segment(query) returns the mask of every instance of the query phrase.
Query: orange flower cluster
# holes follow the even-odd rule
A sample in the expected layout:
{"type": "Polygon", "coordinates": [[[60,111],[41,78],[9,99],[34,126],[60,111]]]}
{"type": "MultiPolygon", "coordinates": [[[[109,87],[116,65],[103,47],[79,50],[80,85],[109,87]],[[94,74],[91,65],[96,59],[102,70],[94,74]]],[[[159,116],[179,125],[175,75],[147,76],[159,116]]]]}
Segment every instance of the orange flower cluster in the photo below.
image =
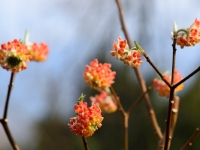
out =
{"type": "Polygon", "coordinates": [[[16,39],[12,41],[7,43],[1,44],[0,55],[0,64],[4,69],[12,71],[14,74],[14,72],[18,72],[23,70],[27,68],[26,62],[29,62],[31,58],[31,56],[27,53],[29,52],[27,46],[19,41],[19,40],[16,39]]]}
{"type": "Polygon", "coordinates": [[[109,68],[111,68],[111,64],[107,63],[102,64],[97,62],[99,61],[96,59],[89,64],[92,66],[86,65],[86,67],[85,71],[83,75],[83,76],[87,85],[93,88],[101,91],[101,89],[104,89],[111,86],[114,82],[114,77],[115,79],[116,72],[113,71],[109,68]]]}
{"type": "Polygon", "coordinates": [[[79,101],[74,107],[75,111],[77,114],[77,116],[72,118],[70,118],[70,122],[68,125],[72,132],[77,133],[75,134],[81,136],[85,137],[92,136],[95,131],[103,125],[101,123],[103,119],[104,119],[101,114],[101,109],[94,103],[93,102],[91,107],[87,107],[87,103],[85,102],[79,101]]]}
{"type": "Polygon", "coordinates": [[[112,97],[108,95],[105,91],[102,91],[99,95],[95,95],[95,97],[90,97],[91,102],[93,102],[99,106],[102,111],[102,112],[109,113],[115,112],[117,110],[117,106],[113,101],[112,97]]]}
{"type": "Polygon", "coordinates": [[[34,44],[30,47],[29,52],[29,53],[32,57],[31,61],[32,60],[36,61],[41,62],[45,61],[47,56],[49,53],[49,49],[47,44],[42,43],[41,42],[39,46],[37,43],[32,43],[34,44]]]}
{"type": "Polygon", "coordinates": [[[140,66],[142,62],[140,55],[140,51],[131,49],[130,50],[126,40],[122,40],[120,36],[117,40],[118,40],[118,43],[114,42],[113,47],[113,51],[110,52],[112,56],[114,56],[118,59],[119,59],[129,66],[136,67],[140,66]]]}
{"type": "MultiPolygon", "coordinates": [[[[156,91],[158,92],[160,96],[164,96],[168,98],[169,98],[170,94],[170,88],[168,86],[163,80],[155,78],[153,81],[154,86],[156,91]]],[[[182,75],[177,71],[179,70],[175,70],[174,73],[174,84],[175,84],[182,80],[183,79],[182,75]]],[[[183,83],[179,85],[175,90],[175,94],[183,89],[184,86],[183,83]]],[[[164,74],[164,78],[170,83],[171,83],[171,76],[165,75],[164,74]]]]}
{"type": "Polygon", "coordinates": [[[190,26],[191,27],[185,30],[189,33],[186,33],[183,29],[183,32],[181,29],[179,33],[178,31],[177,41],[177,45],[180,45],[181,48],[184,48],[184,46],[194,46],[195,44],[200,42],[200,21],[197,19],[195,19],[194,23],[190,26]]]}

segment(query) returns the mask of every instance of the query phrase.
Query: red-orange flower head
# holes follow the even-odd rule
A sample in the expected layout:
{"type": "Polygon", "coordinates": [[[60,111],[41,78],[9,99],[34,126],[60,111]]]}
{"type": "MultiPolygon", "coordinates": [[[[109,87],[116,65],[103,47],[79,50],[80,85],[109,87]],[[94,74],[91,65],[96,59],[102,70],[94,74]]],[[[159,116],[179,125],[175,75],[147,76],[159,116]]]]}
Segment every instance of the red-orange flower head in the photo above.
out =
{"type": "Polygon", "coordinates": [[[39,46],[37,43],[34,43],[30,46],[29,53],[32,57],[32,58],[31,60],[39,62],[41,62],[45,61],[47,56],[49,53],[49,48],[47,44],[42,43],[41,42],[39,46]]]}
{"type": "Polygon", "coordinates": [[[112,97],[108,95],[105,91],[102,91],[99,95],[95,95],[95,97],[90,97],[91,102],[93,102],[99,106],[102,111],[102,112],[109,113],[115,112],[117,110],[117,106],[113,101],[112,97]]]}
{"type": "Polygon", "coordinates": [[[74,107],[75,113],[76,111],[77,116],[75,117],[70,118],[70,122],[68,125],[72,132],[77,133],[75,134],[81,136],[85,137],[92,136],[95,131],[103,125],[101,123],[103,119],[104,119],[101,114],[101,110],[98,105],[97,105],[94,103],[93,102],[91,107],[87,107],[87,103],[82,101],[79,101],[74,107]]]}
{"type": "Polygon", "coordinates": [[[2,67],[3,68],[9,71],[16,72],[22,71],[23,70],[27,68],[26,62],[29,62],[31,58],[32,57],[28,54],[28,50],[26,45],[19,41],[19,40],[16,39],[12,41],[7,43],[1,44],[0,55],[0,64],[2,67]]]}
{"type": "Polygon", "coordinates": [[[197,19],[196,18],[194,22],[189,28],[185,29],[182,29],[178,30],[177,43],[178,46],[179,44],[181,48],[184,48],[184,46],[194,46],[195,44],[200,42],[200,21],[197,19]]]}
{"type": "Polygon", "coordinates": [[[129,47],[126,40],[122,40],[120,36],[117,40],[117,42],[114,42],[113,47],[113,51],[110,52],[112,56],[114,56],[118,59],[119,59],[129,66],[136,67],[140,66],[142,62],[140,55],[140,51],[138,50],[129,49],[129,47]]]}
{"type": "Polygon", "coordinates": [[[95,89],[99,90],[104,89],[109,87],[114,83],[114,79],[116,74],[116,72],[115,72],[110,69],[111,68],[111,64],[107,63],[102,64],[97,62],[99,61],[96,59],[90,63],[90,67],[89,65],[86,65],[85,71],[83,75],[84,78],[87,85],[95,89]]]}
{"type": "MultiPolygon", "coordinates": [[[[160,96],[164,96],[169,98],[170,94],[170,89],[165,82],[161,79],[159,79],[155,78],[153,81],[154,86],[156,91],[158,92],[160,96]]],[[[179,70],[175,70],[174,73],[174,84],[175,84],[182,80],[183,79],[182,75],[177,71],[179,70]]],[[[183,83],[179,85],[175,90],[175,94],[183,89],[184,86],[183,83]]],[[[164,74],[164,78],[170,83],[171,83],[171,76],[165,75],[164,74]]]]}

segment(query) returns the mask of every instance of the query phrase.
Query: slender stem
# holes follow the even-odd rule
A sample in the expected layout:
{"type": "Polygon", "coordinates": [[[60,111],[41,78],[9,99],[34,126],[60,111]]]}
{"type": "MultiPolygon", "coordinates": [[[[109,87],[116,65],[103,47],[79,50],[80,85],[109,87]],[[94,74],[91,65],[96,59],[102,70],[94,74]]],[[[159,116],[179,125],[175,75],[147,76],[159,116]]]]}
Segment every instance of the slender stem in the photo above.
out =
{"type": "Polygon", "coordinates": [[[151,86],[149,86],[149,88],[140,96],[130,108],[127,112],[125,112],[119,100],[117,94],[116,96],[116,92],[115,92],[113,87],[110,87],[111,94],[114,96],[115,100],[117,103],[119,107],[121,113],[122,113],[124,121],[124,150],[128,150],[128,125],[129,115],[130,113],[136,106],[141,100],[144,96],[151,88],[151,86]]]}
{"type": "Polygon", "coordinates": [[[126,113],[117,95],[113,87],[112,86],[108,88],[110,89],[112,95],[113,95],[115,100],[122,115],[124,116],[125,112],[126,113]]]}
{"type": "Polygon", "coordinates": [[[131,105],[131,106],[127,112],[127,114],[130,114],[139,103],[144,97],[146,93],[147,93],[151,90],[152,86],[149,86],[147,90],[141,94],[137,100],[132,104],[134,105],[131,105]]]}
{"type": "Polygon", "coordinates": [[[172,112],[174,101],[173,99],[174,95],[174,89],[172,88],[171,87],[170,92],[169,104],[168,109],[168,115],[166,123],[166,130],[165,139],[165,143],[164,150],[168,150],[169,148],[169,142],[172,138],[171,134],[170,136],[171,130],[170,132],[171,123],[170,125],[171,121],[172,112]]]}
{"type": "Polygon", "coordinates": [[[171,126],[171,133],[172,135],[177,121],[179,108],[180,100],[181,99],[177,96],[174,96],[174,104],[172,109],[172,113],[171,126]]]}
{"type": "Polygon", "coordinates": [[[122,26],[122,29],[124,33],[130,47],[132,47],[132,44],[131,39],[128,32],[125,21],[124,16],[124,14],[122,6],[120,0],[116,0],[116,1],[118,8],[120,17],[120,21],[122,26]]]}
{"type": "MultiPolygon", "coordinates": [[[[166,123],[166,128],[165,143],[164,150],[168,150],[169,149],[172,137],[171,121],[172,114],[172,110],[174,106],[173,107],[174,103],[174,94],[175,88],[171,87],[170,88],[170,93],[169,102],[168,111],[168,115],[166,123]]],[[[173,45],[172,43],[173,51],[172,66],[172,70],[171,85],[173,85],[174,81],[174,72],[175,68],[176,52],[176,35],[174,35],[173,40],[173,45]]]]}
{"type": "Polygon", "coordinates": [[[10,143],[14,150],[20,150],[20,149],[16,143],[15,144],[14,138],[13,138],[8,126],[8,122],[7,124],[8,121],[7,116],[9,103],[11,92],[13,86],[15,73],[11,73],[10,81],[9,83],[8,90],[7,94],[6,101],[4,109],[3,119],[0,119],[0,123],[1,123],[8,138],[10,143]]]}
{"type": "Polygon", "coordinates": [[[7,122],[9,120],[5,119],[1,122],[5,132],[8,138],[11,145],[14,150],[20,150],[20,149],[16,143],[15,142],[9,129],[7,122]]]}
{"type": "MultiPolygon", "coordinates": [[[[171,120],[170,127],[170,131],[169,135],[172,137],[173,136],[173,134],[177,120],[178,116],[178,112],[179,108],[180,100],[178,96],[174,96],[174,103],[171,114],[171,120]]],[[[170,147],[171,143],[171,139],[173,138],[171,138],[169,141],[168,145],[170,145],[167,147],[170,147]]]]}
{"type": "MultiPolygon", "coordinates": [[[[145,104],[148,111],[149,116],[156,135],[158,140],[162,139],[163,137],[162,132],[161,134],[160,128],[157,121],[153,108],[152,108],[150,100],[148,94],[146,93],[144,97],[145,101],[145,104]]],[[[120,0],[116,0],[117,5],[118,7],[120,19],[122,27],[122,29],[124,33],[128,43],[131,48],[132,46],[131,39],[130,39],[127,28],[126,27],[123,11],[122,6],[120,0]]],[[[134,68],[134,70],[139,81],[142,91],[143,92],[147,91],[146,90],[146,86],[140,71],[138,68],[134,68]]]]}
{"type": "Polygon", "coordinates": [[[129,116],[126,112],[124,115],[124,150],[128,150],[128,124],[129,116]]]}
{"type": "Polygon", "coordinates": [[[198,127],[197,127],[195,131],[190,138],[181,149],[182,150],[187,150],[188,148],[188,147],[192,146],[193,141],[195,140],[200,133],[200,126],[198,127]]]}
{"type": "Polygon", "coordinates": [[[8,88],[7,97],[6,96],[6,101],[4,109],[4,112],[3,119],[6,119],[7,117],[8,108],[9,104],[9,100],[10,98],[11,92],[13,85],[13,84],[15,73],[12,72],[11,74],[10,81],[8,88]]]}
{"type": "MultiPolygon", "coordinates": [[[[163,137],[162,133],[158,124],[156,116],[151,103],[150,100],[148,93],[147,92],[144,96],[144,98],[147,111],[148,109],[148,114],[149,116],[153,127],[158,140],[161,140],[163,137]]],[[[138,68],[134,68],[135,72],[140,84],[142,91],[143,92],[145,92],[147,90],[146,87],[145,81],[144,81],[142,76],[138,68]]]]}
{"type": "Polygon", "coordinates": [[[171,85],[175,84],[174,83],[174,74],[176,59],[176,49],[177,51],[176,46],[176,35],[174,35],[173,40],[174,38],[172,46],[173,48],[173,53],[172,57],[173,55],[172,62],[172,68],[171,75],[172,73],[171,80],[171,85]]]}
{"type": "Polygon", "coordinates": [[[145,59],[146,57],[147,62],[149,62],[149,63],[154,69],[165,83],[170,87],[171,87],[170,83],[164,78],[162,74],[152,62],[148,56],[149,55],[144,55],[145,59]]]}
{"type": "MultiPolygon", "coordinates": [[[[171,130],[171,133],[172,135],[177,121],[178,115],[179,106],[180,102],[180,98],[177,96],[175,96],[174,99],[174,103],[172,111],[171,128],[170,126],[171,130]]],[[[158,150],[163,150],[164,149],[165,137],[163,138],[163,139],[159,141],[158,146],[158,150]]],[[[169,146],[171,144],[170,141],[171,143],[171,139],[169,142],[169,146]]],[[[164,135],[165,136],[165,132],[164,135]]]]}
{"type": "Polygon", "coordinates": [[[163,139],[161,139],[158,143],[158,145],[157,150],[163,150],[164,149],[165,137],[165,131],[163,134],[163,139]]]}
{"type": "Polygon", "coordinates": [[[121,113],[123,117],[124,121],[124,150],[128,150],[128,124],[129,114],[125,112],[125,111],[116,93],[113,87],[112,86],[109,88],[111,93],[114,97],[115,101],[116,102],[121,113]]]}
{"type": "Polygon", "coordinates": [[[199,71],[200,71],[200,66],[191,73],[183,79],[177,83],[173,86],[175,88],[187,80],[199,71]]]}
{"type": "Polygon", "coordinates": [[[86,137],[82,137],[83,142],[85,150],[89,150],[88,143],[87,145],[86,137]]]}

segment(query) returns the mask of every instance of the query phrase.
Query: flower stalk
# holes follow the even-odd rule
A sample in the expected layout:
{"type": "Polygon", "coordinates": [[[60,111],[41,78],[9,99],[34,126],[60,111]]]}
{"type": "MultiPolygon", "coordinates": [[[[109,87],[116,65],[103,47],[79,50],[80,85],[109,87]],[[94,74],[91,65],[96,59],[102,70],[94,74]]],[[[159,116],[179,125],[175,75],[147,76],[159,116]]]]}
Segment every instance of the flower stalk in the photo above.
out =
{"type": "Polygon", "coordinates": [[[11,92],[14,82],[14,78],[16,73],[11,72],[10,82],[9,82],[7,95],[4,109],[3,119],[0,120],[0,122],[2,125],[4,130],[11,145],[14,150],[20,150],[20,149],[14,140],[13,136],[12,135],[8,126],[8,121],[7,116],[9,104],[11,92]]]}
{"type": "Polygon", "coordinates": [[[190,147],[191,147],[193,142],[197,137],[200,133],[200,126],[198,127],[197,127],[195,131],[189,139],[181,149],[182,150],[186,150],[190,147]]]}
{"type": "MultiPolygon", "coordinates": [[[[151,104],[150,99],[147,93],[144,96],[145,106],[146,104],[146,109],[148,110],[148,114],[150,118],[152,125],[155,131],[156,136],[158,140],[158,141],[162,139],[163,137],[162,133],[158,124],[156,116],[151,104]]],[[[116,0],[117,8],[118,6],[120,20],[122,28],[123,31],[127,40],[129,46],[132,47],[131,41],[125,22],[124,15],[122,7],[120,0],[116,0]]],[[[145,84],[145,82],[141,73],[139,69],[137,68],[133,68],[140,84],[143,94],[147,89],[147,88],[145,84]]]]}
{"type": "Polygon", "coordinates": [[[82,136],[82,138],[85,150],[89,150],[89,148],[87,142],[86,137],[82,136]]]}

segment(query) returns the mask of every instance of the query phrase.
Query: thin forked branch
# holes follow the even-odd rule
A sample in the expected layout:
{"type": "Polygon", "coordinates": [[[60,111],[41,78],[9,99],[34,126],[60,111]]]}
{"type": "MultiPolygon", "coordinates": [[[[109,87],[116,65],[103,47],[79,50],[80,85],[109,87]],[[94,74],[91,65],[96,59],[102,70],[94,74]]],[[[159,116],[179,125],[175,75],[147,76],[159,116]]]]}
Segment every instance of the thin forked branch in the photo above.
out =
{"type": "Polygon", "coordinates": [[[20,149],[16,143],[15,144],[14,138],[13,138],[7,123],[8,121],[7,116],[9,103],[11,92],[13,86],[15,73],[11,73],[10,81],[9,83],[8,90],[7,94],[6,101],[4,109],[3,119],[0,119],[0,123],[1,123],[6,134],[11,145],[14,150],[20,150],[20,149]]]}
{"type": "MultiPolygon", "coordinates": [[[[146,107],[148,111],[149,116],[154,129],[158,140],[161,140],[163,137],[162,133],[159,126],[153,109],[148,95],[147,92],[144,97],[146,107]]],[[[128,43],[131,48],[132,46],[132,45],[130,37],[128,33],[128,31],[126,27],[123,11],[122,6],[120,0],[116,0],[116,3],[118,7],[119,13],[122,29],[124,33],[128,43]]],[[[142,91],[143,92],[145,92],[147,90],[144,79],[143,78],[139,69],[138,68],[134,68],[134,70],[139,81],[142,91]]]]}
{"type": "Polygon", "coordinates": [[[194,75],[198,72],[200,71],[200,66],[191,73],[183,79],[174,85],[173,88],[176,88],[177,87],[184,82],[194,75]]]}
{"type": "Polygon", "coordinates": [[[127,112],[127,114],[130,114],[139,103],[144,97],[146,93],[147,93],[151,90],[152,86],[149,86],[147,90],[148,91],[143,92],[133,104],[132,106],[131,104],[131,106],[127,112]]]}
{"type": "Polygon", "coordinates": [[[188,148],[188,147],[192,146],[193,141],[195,140],[200,133],[200,126],[198,127],[197,127],[195,131],[190,138],[181,149],[182,150],[187,150],[188,148]]]}

